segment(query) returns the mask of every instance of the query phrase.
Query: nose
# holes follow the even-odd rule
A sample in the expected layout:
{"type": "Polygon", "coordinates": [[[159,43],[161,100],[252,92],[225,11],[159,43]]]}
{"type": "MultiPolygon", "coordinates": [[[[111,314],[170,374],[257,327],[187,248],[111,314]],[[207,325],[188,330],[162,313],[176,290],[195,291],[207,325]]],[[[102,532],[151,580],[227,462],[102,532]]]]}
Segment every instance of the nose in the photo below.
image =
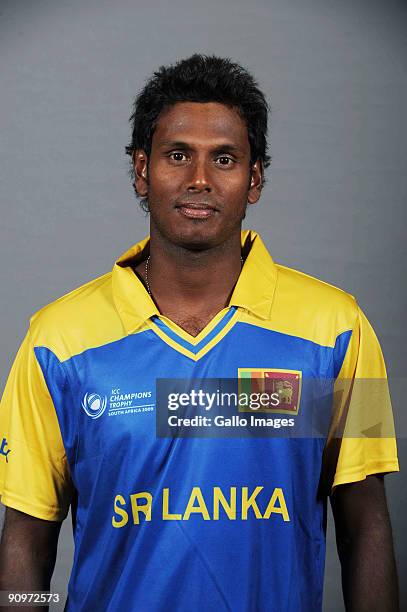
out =
{"type": "Polygon", "coordinates": [[[209,174],[209,170],[204,159],[201,160],[196,160],[191,166],[191,174],[188,181],[188,191],[206,191],[211,192],[211,183],[209,174]]]}

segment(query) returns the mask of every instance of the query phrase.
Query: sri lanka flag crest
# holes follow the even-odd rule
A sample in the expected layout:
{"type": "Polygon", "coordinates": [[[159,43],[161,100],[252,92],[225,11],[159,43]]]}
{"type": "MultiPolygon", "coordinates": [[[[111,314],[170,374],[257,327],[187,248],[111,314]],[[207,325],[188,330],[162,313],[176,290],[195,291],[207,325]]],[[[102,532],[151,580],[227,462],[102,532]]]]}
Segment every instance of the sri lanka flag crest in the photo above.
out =
{"type": "MultiPolygon", "coordinates": [[[[261,408],[256,411],[261,412],[284,414],[297,415],[299,410],[301,390],[302,372],[295,370],[289,370],[270,368],[238,368],[239,394],[264,394],[261,408]],[[273,398],[269,406],[265,405],[267,401],[266,395],[273,398]],[[278,404],[275,403],[278,396],[278,404]]],[[[252,412],[253,410],[249,406],[239,405],[239,412],[252,412]]]]}

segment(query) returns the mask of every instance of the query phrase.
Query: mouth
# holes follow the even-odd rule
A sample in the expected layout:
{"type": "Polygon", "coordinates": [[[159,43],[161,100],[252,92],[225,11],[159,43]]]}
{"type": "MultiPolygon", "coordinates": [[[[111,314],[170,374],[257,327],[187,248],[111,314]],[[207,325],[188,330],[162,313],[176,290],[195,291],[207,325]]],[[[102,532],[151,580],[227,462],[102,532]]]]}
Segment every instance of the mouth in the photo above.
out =
{"type": "Polygon", "coordinates": [[[205,219],[215,215],[217,211],[215,207],[207,203],[203,202],[183,202],[175,206],[179,213],[189,218],[198,219],[205,219]]]}

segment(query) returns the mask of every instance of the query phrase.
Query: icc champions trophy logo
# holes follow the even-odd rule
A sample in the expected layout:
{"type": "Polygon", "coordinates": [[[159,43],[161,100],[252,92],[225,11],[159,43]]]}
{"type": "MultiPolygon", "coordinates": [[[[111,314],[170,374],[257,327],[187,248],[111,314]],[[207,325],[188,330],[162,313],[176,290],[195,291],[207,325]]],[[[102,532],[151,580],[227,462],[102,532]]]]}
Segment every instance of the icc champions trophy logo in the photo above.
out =
{"type": "Polygon", "coordinates": [[[95,393],[86,393],[83,399],[82,403],[82,407],[87,415],[93,419],[95,419],[101,416],[105,410],[107,403],[107,398],[105,395],[103,398],[99,395],[95,393]]]}

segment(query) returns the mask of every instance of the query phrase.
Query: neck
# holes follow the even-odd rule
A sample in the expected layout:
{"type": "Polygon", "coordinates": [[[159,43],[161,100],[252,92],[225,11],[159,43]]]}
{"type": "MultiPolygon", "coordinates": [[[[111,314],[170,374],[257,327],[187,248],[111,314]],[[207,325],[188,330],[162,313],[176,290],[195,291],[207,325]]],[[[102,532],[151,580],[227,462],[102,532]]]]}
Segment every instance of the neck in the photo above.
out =
{"type": "Polygon", "coordinates": [[[161,312],[165,313],[180,309],[193,312],[216,312],[227,305],[232,291],[241,270],[241,247],[240,230],[220,245],[202,250],[191,250],[187,248],[169,243],[156,232],[152,232],[150,240],[150,256],[148,268],[148,280],[151,292],[161,312]]]}

